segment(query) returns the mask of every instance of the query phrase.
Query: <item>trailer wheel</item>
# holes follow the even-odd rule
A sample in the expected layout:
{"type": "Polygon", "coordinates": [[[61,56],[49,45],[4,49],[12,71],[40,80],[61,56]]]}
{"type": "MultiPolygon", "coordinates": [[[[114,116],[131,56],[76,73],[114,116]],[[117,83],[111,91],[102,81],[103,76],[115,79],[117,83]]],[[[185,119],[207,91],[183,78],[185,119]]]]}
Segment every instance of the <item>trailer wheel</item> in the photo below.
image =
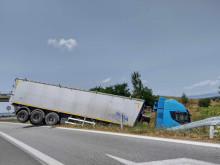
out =
{"type": "Polygon", "coordinates": [[[54,112],[51,112],[47,114],[45,118],[45,121],[46,125],[52,126],[50,125],[56,125],[58,123],[59,119],[59,118],[58,114],[54,112]]]}
{"type": "Polygon", "coordinates": [[[31,124],[36,125],[38,125],[42,123],[44,114],[40,111],[36,110],[35,110],[31,113],[30,120],[31,124]]]}
{"type": "Polygon", "coordinates": [[[29,115],[27,110],[20,110],[17,114],[17,120],[22,123],[24,123],[28,121],[29,119],[29,115]]]}

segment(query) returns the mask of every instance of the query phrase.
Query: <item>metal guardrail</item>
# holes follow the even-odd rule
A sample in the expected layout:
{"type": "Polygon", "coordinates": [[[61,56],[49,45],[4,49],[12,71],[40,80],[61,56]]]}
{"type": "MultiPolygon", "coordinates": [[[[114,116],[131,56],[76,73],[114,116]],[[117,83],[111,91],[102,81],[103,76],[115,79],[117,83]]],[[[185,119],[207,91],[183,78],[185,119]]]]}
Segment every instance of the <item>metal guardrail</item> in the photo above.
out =
{"type": "Polygon", "coordinates": [[[209,118],[203,120],[197,121],[190,123],[174,127],[167,129],[170,130],[185,130],[194,128],[199,127],[206,126],[210,126],[210,138],[213,138],[214,136],[214,126],[219,125],[220,125],[220,116],[215,117],[209,118]]]}

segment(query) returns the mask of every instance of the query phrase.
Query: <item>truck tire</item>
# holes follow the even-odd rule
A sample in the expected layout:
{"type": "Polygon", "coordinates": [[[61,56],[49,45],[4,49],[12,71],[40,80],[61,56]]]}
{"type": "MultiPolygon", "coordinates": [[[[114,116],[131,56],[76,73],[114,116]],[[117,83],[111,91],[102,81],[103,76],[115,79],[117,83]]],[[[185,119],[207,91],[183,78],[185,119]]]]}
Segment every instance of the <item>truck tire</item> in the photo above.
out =
{"type": "Polygon", "coordinates": [[[50,125],[56,125],[58,123],[59,119],[59,118],[58,114],[54,112],[51,112],[47,114],[45,118],[45,121],[46,125],[52,126],[50,125]]]}
{"type": "Polygon", "coordinates": [[[40,111],[36,110],[35,110],[31,113],[30,120],[31,124],[36,125],[38,125],[42,123],[44,114],[40,111]]]}
{"type": "Polygon", "coordinates": [[[20,110],[17,114],[17,120],[22,123],[24,123],[28,121],[29,119],[29,114],[27,110],[20,110]]]}

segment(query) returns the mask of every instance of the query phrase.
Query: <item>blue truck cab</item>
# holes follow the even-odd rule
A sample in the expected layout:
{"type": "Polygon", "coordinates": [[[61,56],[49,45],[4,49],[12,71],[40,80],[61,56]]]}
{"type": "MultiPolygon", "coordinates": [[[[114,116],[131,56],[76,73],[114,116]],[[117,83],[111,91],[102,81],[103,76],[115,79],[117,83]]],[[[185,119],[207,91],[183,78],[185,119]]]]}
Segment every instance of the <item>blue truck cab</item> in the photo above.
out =
{"type": "Polygon", "coordinates": [[[155,123],[156,127],[161,128],[168,128],[185,124],[190,122],[190,116],[189,112],[185,107],[185,106],[181,104],[181,103],[174,99],[168,99],[164,97],[159,97],[159,98],[155,100],[154,104],[153,111],[156,111],[155,123]]]}

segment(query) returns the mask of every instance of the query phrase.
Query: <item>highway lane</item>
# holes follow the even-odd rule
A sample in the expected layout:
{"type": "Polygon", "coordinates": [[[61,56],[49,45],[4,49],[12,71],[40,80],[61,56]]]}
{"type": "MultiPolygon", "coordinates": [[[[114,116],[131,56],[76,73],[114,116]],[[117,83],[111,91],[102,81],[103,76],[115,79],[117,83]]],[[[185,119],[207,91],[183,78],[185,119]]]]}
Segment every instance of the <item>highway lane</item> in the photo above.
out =
{"type": "Polygon", "coordinates": [[[40,162],[39,162],[35,159],[29,155],[25,152],[14,145],[10,143],[4,139],[0,137],[0,165],[33,165],[40,165],[40,162]]]}
{"type": "Polygon", "coordinates": [[[135,138],[94,133],[88,132],[76,131],[46,127],[35,127],[27,125],[0,123],[0,131],[1,131],[13,137],[55,159],[67,165],[78,164],[118,164],[141,163],[148,162],[157,161],[162,162],[165,160],[170,161],[163,164],[171,164],[183,161],[184,162],[190,161],[191,164],[204,164],[210,162],[217,164],[220,164],[220,148],[208,147],[183,144],[135,138]]]}

